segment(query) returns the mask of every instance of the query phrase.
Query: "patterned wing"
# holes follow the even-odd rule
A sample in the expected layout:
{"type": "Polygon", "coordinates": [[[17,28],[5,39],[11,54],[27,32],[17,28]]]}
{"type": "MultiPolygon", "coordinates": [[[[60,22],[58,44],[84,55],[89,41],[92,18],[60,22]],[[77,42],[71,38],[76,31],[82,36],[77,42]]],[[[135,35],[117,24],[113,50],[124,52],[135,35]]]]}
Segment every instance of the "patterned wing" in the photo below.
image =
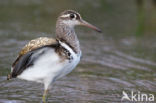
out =
{"type": "Polygon", "coordinates": [[[47,45],[56,44],[57,43],[56,39],[52,38],[45,37],[42,37],[32,40],[26,45],[24,47],[20,52],[19,55],[23,55],[27,53],[28,52],[40,47],[47,45]]]}

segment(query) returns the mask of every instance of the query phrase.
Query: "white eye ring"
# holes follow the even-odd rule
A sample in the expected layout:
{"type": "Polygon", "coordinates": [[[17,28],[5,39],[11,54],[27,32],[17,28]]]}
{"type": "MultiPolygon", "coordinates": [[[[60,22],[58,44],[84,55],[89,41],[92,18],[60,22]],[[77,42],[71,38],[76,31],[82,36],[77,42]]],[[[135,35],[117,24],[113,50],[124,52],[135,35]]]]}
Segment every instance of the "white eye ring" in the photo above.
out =
{"type": "Polygon", "coordinates": [[[74,14],[66,14],[61,16],[63,18],[64,18],[68,17],[72,19],[76,19],[76,15],[74,14]],[[72,17],[71,18],[71,16],[72,16],[72,17]]]}
{"type": "Polygon", "coordinates": [[[61,16],[61,17],[65,18],[66,17],[70,17],[70,14],[66,14],[61,16]]]}

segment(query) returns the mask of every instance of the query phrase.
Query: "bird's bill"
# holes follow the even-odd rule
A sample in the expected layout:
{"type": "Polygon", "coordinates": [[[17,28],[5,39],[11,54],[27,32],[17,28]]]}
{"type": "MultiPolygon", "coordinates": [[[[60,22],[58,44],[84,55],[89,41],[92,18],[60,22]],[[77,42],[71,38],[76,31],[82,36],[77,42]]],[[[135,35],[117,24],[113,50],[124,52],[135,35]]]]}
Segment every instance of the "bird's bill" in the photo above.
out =
{"type": "Polygon", "coordinates": [[[79,21],[82,22],[79,24],[90,28],[96,31],[101,33],[102,31],[100,29],[93,25],[83,20],[79,21]]]}

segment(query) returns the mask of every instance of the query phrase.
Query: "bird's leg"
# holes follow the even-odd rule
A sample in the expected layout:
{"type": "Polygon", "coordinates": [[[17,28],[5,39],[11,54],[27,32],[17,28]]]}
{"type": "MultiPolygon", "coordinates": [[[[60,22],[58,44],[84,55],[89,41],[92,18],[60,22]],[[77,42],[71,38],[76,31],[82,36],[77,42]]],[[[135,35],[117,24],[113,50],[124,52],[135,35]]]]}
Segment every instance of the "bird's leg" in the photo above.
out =
{"type": "Polygon", "coordinates": [[[48,93],[48,92],[51,88],[50,83],[51,85],[53,81],[51,80],[46,80],[44,86],[44,91],[42,99],[42,102],[45,103],[47,102],[47,99],[48,95],[47,97],[48,93]]]}
{"type": "Polygon", "coordinates": [[[42,102],[45,103],[46,103],[47,99],[47,97],[49,89],[48,89],[44,90],[44,91],[42,99],[42,102]]]}

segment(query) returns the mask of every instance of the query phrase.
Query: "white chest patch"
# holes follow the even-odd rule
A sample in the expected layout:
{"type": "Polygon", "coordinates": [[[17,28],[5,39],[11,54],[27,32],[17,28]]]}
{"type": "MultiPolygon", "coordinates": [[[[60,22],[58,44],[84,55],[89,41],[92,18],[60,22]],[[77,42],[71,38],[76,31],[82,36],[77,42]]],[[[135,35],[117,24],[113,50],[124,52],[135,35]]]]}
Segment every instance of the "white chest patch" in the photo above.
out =
{"type": "Polygon", "coordinates": [[[68,50],[70,53],[72,57],[72,60],[69,60],[65,61],[65,67],[62,72],[62,73],[59,77],[59,78],[63,76],[64,76],[72,71],[76,66],[79,62],[80,61],[81,53],[81,52],[78,54],[75,53],[68,45],[63,42],[60,42],[61,46],[68,50]]]}
{"type": "MultiPolygon", "coordinates": [[[[44,54],[42,55],[35,61],[33,66],[29,67],[18,76],[18,78],[27,80],[32,81],[40,82],[46,84],[51,83],[48,81],[55,81],[55,80],[64,76],[71,72],[76,66],[79,62],[80,60],[81,52],[78,54],[77,54],[66,44],[62,42],[60,42],[61,46],[65,48],[65,49],[69,51],[72,57],[72,59],[71,60],[67,59],[62,62],[59,61],[61,61],[61,57],[57,54],[53,48],[44,48],[37,52],[45,51],[44,52],[44,54]]],[[[36,52],[35,54],[37,54],[36,52]]]]}

